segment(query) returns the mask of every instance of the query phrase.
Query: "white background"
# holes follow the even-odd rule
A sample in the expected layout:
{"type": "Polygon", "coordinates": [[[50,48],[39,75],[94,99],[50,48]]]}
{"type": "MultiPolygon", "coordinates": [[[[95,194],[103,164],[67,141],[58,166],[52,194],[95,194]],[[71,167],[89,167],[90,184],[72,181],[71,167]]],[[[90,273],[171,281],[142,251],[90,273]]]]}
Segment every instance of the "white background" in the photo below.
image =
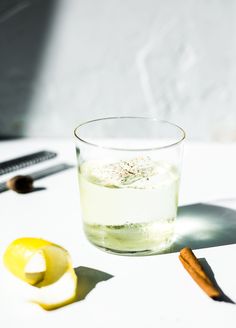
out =
{"type": "Polygon", "coordinates": [[[235,90],[236,74],[235,1],[175,0],[65,0],[53,1],[34,1],[21,1],[23,7],[2,16],[0,34],[0,68],[2,73],[0,79],[0,117],[1,135],[46,136],[71,136],[73,128],[80,122],[88,119],[107,116],[126,115],[156,116],[180,124],[187,132],[189,138],[197,140],[236,141],[236,95],[235,90]],[[49,15],[48,6],[52,4],[49,15]]]}

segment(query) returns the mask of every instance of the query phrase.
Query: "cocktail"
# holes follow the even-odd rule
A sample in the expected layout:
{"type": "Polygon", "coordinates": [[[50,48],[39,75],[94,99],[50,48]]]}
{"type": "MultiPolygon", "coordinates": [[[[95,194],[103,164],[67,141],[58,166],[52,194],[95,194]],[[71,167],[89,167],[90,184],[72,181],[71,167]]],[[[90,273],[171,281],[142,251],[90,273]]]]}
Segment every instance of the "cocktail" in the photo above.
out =
{"type": "Polygon", "coordinates": [[[171,123],[150,118],[132,117],[121,117],[100,119],[87,122],[77,127],[75,131],[78,163],[78,170],[82,216],[85,234],[90,242],[103,249],[111,252],[129,255],[151,254],[162,252],[170,246],[173,240],[178,201],[178,196],[182,147],[185,134],[181,128],[171,123]]]}

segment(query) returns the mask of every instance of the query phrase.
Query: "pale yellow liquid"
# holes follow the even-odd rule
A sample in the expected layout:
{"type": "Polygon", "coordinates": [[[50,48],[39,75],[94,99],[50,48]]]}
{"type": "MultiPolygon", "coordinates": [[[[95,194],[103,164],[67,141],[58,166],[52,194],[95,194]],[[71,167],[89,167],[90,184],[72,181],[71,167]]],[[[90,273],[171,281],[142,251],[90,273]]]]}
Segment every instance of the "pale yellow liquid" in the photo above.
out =
{"type": "Polygon", "coordinates": [[[92,174],[90,168],[91,163],[87,162],[80,167],[79,174],[81,201],[82,212],[85,232],[88,239],[97,246],[112,252],[132,255],[133,254],[149,254],[161,252],[166,249],[171,245],[173,237],[177,207],[178,187],[179,177],[176,169],[172,166],[166,163],[155,163],[159,172],[156,176],[152,176],[146,183],[144,179],[140,185],[136,183],[127,185],[117,186],[107,186],[92,174]]]}

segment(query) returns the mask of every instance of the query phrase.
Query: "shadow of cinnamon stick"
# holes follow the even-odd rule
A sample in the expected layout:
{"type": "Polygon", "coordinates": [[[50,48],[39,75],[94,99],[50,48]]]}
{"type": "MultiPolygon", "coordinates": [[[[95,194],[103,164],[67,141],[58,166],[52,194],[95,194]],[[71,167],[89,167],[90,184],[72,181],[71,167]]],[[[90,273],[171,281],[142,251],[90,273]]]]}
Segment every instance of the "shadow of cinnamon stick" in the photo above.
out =
{"type": "Polygon", "coordinates": [[[214,298],[212,298],[216,301],[224,302],[234,304],[236,303],[226,295],[218,284],[215,278],[214,272],[213,271],[211,267],[208,263],[206,259],[204,258],[200,258],[198,259],[206,273],[214,285],[219,291],[220,293],[220,297],[214,298]]]}

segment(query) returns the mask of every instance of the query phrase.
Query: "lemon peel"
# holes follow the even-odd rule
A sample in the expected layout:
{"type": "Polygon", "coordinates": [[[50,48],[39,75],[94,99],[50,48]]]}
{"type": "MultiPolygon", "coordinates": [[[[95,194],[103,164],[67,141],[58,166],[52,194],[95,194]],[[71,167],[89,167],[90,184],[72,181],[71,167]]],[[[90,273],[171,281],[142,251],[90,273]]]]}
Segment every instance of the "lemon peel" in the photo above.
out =
{"type": "Polygon", "coordinates": [[[32,301],[38,304],[46,310],[52,310],[63,306],[73,302],[76,300],[78,292],[77,285],[77,276],[73,268],[69,254],[63,247],[42,239],[36,238],[19,238],[12,242],[7,248],[4,254],[3,259],[6,268],[14,275],[25,282],[31,285],[33,294],[32,301]]]}

